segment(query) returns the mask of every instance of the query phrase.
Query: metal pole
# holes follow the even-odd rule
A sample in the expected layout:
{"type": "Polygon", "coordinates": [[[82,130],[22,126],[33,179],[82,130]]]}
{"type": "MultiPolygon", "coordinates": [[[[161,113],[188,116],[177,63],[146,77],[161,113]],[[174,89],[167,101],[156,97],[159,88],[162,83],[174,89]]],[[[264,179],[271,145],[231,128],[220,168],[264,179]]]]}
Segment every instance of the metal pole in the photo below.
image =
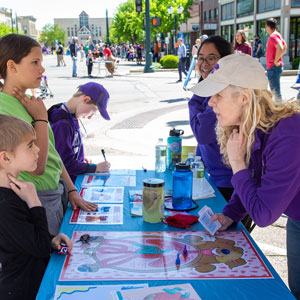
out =
{"type": "Polygon", "coordinates": [[[15,12],[16,28],[16,32],[18,35],[18,22],[17,13],[15,12]]]}
{"type": "Polygon", "coordinates": [[[11,17],[11,23],[12,33],[14,33],[13,20],[12,13],[12,9],[10,10],[11,14],[10,13],[11,17]]]}
{"type": "Polygon", "coordinates": [[[106,38],[107,42],[106,40],[107,45],[110,45],[109,36],[109,29],[108,14],[108,9],[106,9],[106,32],[107,40],[106,38]]]}
{"type": "Polygon", "coordinates": [[[175,23],[175,37],[174,50],[176,56],[177,54],[177,50],[176,46],[177,38],[177,16],[175,13],[174,17],[175,23]]]}
{"type": "Polygon", "coordinates": [[[145,0],[145,9],[146,27],[146,63],[144,68],[144,72],[147,73],[154,72],[155,70],[153,66],[152,65],[152,61],[151,46],[150,48],[151,42],[151,36],[150,17],[150,5],[149,1],[151,0],[145,0]]]}

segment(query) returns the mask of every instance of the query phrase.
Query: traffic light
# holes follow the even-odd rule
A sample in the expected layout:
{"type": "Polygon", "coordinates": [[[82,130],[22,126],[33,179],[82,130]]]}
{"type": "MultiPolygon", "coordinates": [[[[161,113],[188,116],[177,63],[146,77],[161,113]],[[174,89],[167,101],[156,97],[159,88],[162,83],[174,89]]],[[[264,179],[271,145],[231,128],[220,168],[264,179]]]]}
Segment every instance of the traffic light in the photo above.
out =
{"type": "Polygon", "coordinates": [[[152,20],[152,26],[157,27],[159,27],[161,24],[161,18],[157,17],[153,17],[152,20]]]}
{"type": "Polygon", "coordinates": [[[142,0],[135,0],[136,4],[136,12],[140,13],[141,11],[142,13],[142,0]]]}

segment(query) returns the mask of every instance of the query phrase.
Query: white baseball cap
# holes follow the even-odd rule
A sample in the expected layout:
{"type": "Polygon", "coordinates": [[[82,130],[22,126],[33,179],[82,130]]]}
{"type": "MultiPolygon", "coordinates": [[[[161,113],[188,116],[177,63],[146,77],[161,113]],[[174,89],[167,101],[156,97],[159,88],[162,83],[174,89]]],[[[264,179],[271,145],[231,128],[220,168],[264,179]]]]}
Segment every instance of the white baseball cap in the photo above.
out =
{"type": "Polygon", "coordinates": [[[208,38],[208,35],[205,34],[200,36],[200,40],[204,40],[208,38]]]}
{"type": "Polygon", "coordinates": [[[229,85],[238,86],[244,88],[266,90],[268,89],[268,80],[265,74],[265,70],[258,60],[246,54],[240,53],[236,53],[224,57],[220,59],[208,77],[191,88],[190,90],[197,95],[202,97],[206,97],[211,96],[219,92],[225,88],[229,85]]]}

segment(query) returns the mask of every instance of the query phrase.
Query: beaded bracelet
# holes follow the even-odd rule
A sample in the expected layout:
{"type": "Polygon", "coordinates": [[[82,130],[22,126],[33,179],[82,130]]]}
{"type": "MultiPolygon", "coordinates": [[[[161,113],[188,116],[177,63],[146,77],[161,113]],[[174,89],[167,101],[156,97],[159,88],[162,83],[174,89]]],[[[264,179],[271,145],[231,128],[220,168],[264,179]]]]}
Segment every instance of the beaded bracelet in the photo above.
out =
{"type": "Polygon", "coordinates": [[[74,191],[78,192],[77,191],[76,189],[73,189],[69,191],[68,192],[69,195],[71,192],[76,192],[74,191]]]}

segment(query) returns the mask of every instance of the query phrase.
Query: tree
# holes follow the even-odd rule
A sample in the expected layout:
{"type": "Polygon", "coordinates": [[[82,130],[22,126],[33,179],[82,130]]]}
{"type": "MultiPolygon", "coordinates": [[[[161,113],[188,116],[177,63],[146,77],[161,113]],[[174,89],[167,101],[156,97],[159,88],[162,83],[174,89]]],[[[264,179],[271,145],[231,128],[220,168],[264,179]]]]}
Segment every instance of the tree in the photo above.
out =
{"type": "MultiPolygon", "coordinates": [[[[110,28],[110,36],[113,43],[127,42],[128,41],[132,43],[136,42],[138,43],[142,43],[144,39],[144,20],[145,16],[144,13],[138,14],[135,10],[135,0],[128,0],[127,2],[120,4],[114,16],[112,24],[110,28]]],[[[185,22],[190,16],[189,12],[194,2],[193,0],[150,0],[150,17],[157,17],[161,18],[161,26],[157,27],[152,27],[151,30],[152,40],[158,33],[162,33],[165,35],[173,30],[175,26],[174,21],[174,17],[170,18],[168,11],[168,7],[171,5],[176,9],[180,4],[183,8],[183,12],[179,21],[177,15],[177,23],[178,29],[180,24],[185,22]]],[[[142,11],[145,11],[144,7],[142,11]]]]}
{"type": "Polygon", "coordinates": [[[12,29],[9,27],[3,24],[0,24],[0,37],[2,37],[8,34],[12,33],[12,29]]]}
{"type": "Polygon", "coordinates": [[[57,24],[46,24],[42,29],[42,33],[40,37],[40,42],[44,42],[46,45],[55,46],[57,40],[63,44],[65,42],[66,38],[66,31],[58,26],[57,24]]]}

